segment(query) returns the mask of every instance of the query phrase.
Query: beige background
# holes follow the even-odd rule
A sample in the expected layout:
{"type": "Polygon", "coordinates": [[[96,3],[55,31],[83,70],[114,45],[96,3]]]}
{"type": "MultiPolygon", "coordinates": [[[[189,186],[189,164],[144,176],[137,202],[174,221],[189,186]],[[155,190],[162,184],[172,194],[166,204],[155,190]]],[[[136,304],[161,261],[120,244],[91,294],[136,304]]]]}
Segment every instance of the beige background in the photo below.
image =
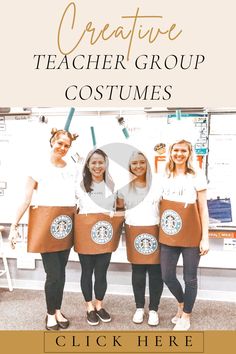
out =
{"type": "MultiPolygon", "coordinates": [[[[64,32],[64,41],[69,46],[76,41],[86,25],[91,20],[98,30],[107,23],[111,24],[111,28],[127,24],[121,17],[127,15],[134,15],[139,6],[141,15],[163,15],[163,20],[142,20],[143,27],[159,25],[165,28],[174,23],[184,32],[174,41],[169,41],[163,36],[151,45],[145,40],[134,39],[130,61],[126,64],[127,70],[35,70],[34,54],[57,54],[61,58],[57,44],[57,34],[60,20],[65,9],[69,2],[65,0],[47,0],[35,1],[22,0],[11,2],[1,2],[0,21],[1,45],[0,70],[0,106],[91,106],[192,106],[235,106],[234,82],[236,77],[235,24],[235,0],[227,0],[223,1],[207,0],[192,1],[188,0],[167,0],[163,1],[155,0],[126,0],[112,1],[104,0],[96,1],[86,0],[74,1],[77,7],[76,26],[77,30],[73,32],[69,31],[64,32]],[[173,85],[172,98],[168,101],[118,100],[82,100],[68,101],[63,93],[68,85],[85,86],[110,85],[138,85],[142,88],[146,85],[173,85]],[[142,54],[158,54],[164,57],[171,54],[179,55],[201,54],[206,56],[205,62],[201,65],[199,70],[140,70],[134,69],[133,62],[135,58],[142,54]]],[[[128,42],[114,39],[91,46],[86,36],[79,47],[73,52],[72,56],[80,54],[122,54],[126,55],[128,42]]]]}

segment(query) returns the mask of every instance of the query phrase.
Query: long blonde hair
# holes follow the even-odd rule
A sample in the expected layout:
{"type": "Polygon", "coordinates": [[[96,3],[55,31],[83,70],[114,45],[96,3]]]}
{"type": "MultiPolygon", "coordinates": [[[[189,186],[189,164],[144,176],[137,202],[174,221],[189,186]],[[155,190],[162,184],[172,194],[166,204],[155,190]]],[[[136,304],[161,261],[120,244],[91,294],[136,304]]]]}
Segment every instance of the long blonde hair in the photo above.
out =
{"type": "Polygon", "coordinates": [[[173,150],[174,145],[179,144],[186,144],[188,148],[189,154],[186,164],[185,174],[189,174],[187,173],[194,175],[196,174],[196,168],[194,165],[194,152],[192,144],[188,141],[183,139],[178,141],[177,141],[170,146],[169,149],[169,159],[166,165],[165,171],[168,176],[169,177],[174,174],[175,170],[175,164],[171,156],[172,148],[173,150]]]}

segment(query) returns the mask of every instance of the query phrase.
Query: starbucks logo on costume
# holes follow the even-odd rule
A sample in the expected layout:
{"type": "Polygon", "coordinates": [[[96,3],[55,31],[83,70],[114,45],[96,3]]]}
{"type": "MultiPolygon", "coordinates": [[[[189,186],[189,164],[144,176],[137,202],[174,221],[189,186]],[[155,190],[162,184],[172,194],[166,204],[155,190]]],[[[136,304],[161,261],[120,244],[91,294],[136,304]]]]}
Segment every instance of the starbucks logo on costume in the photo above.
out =
{"type": "Polygon", "coordinates": [[[161,218],[161,227],[162,229],[165,233],[166,234],[170,236],[176,235],[181,230],[182,226],[182,220],[179,214],[175,211],[171,209],[168,209],[164,211],[161,218]]]}
{"type": "Polygon", "coordinates": [[[50,229],[51,234],[54,238],[59,239],[63,239],[69,235],[72,230],[72,220],[69,216],[65,215],[59,215],[59,216],[55,218],[52,222],[50,229]]]}
{"type": "Polygon", "coordinates": [[[158,246],[158,243],[155,237],[150,234],[144,233],[137,235],[134,241],[134,246],[136,250],[140,253],[144,255],[149,255],[153,253],[157,250],[158,246]]]}
{"type": "Polygon", "coordinates": [[[98,244],[105,244],[109,242],[112,238],[113,234],[113,229],[112,224],[106,221],[99,221],[92,227],[91,232],[91,237],[94,242],[98,244]]]}

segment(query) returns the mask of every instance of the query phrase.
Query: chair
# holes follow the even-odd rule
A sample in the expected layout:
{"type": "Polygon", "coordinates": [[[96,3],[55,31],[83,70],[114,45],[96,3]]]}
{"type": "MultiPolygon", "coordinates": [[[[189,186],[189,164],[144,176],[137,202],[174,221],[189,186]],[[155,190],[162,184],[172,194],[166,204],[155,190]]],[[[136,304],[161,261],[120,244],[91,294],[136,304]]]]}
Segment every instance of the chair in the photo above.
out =
{"type": "Polygon", "coordinates": [[[2,232],[4,229],[4,227],[0,225],[0,257],[2,258],[3,262],[4,269],[2,271],[0,268],[0,276],[6,274],[6,276],[8,284],[9,291],[12,291],[13,289],[12,283],[9,271],[7,259],[4,250],[4,243],[2,237],[2,232]]]}

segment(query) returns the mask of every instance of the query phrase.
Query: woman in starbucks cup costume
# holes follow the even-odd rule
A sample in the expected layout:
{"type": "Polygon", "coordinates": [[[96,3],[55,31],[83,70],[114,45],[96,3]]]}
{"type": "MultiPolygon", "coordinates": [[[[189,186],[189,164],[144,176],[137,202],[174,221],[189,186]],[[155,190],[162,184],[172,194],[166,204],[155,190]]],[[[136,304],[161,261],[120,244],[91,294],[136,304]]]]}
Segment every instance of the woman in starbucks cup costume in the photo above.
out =
{"type": "Polygon", "coordinates": [[[65,279],[65,269],[73,242],[73,214],[75,210],[75,168],[63,159],[66,155],[77,135],[72,134],[65,130],[52,129],[50,142],[51,148],[51,152],[49,158],[45,161],[39,162],[34,166],[30,166],[26,184],[25,195],[24,199],[18,208],[15,217],[11,226],[9,238],[12,248],[15,248],[17,236],[17,230],[18,224],[31,202],[34,190],[36,191],[36,199],[37,205],[30,206],[28,230],[28,252],[32,252],[41,253],[44,269],[46,273],[45,292],[47,309],[46,324],[46,329],[51,330],[66,329],[69,325],[69,320],[62,314],[61,309],[65,279]]]}
{"type": "Polygon", "coordinates": [[[200,256],[207,254],[209,249],[208,232],[208,214],[206,194],[207,182],[203,171],[198,168],[194,167],[193,158],[193,145],[187,140],[181,138],[174,141],[173,140],[169,150],[169,157],[162,183],[162,199],[160,203],[160,226],[159,241],[161,244],[161,261],[162,277],[165,283],[178,302],[176,315],[171,320],[174,325],[174,330],[188,330],[190,327],[190,318],[197,294],[197,270],[200,259],[200,256]],[[183,261],[183,273],[185,288],[183,289],[176,275],[176,267],[180,255],[182,255],[183,261]]]}
{"type": "Polygon", "coordinates": [[[136,307],[136,310],[133,316],[133,322],[139,324],[143,322],[145,315],[145,299],[146,279],[147,273],[149,280],[149,289],[148,324],[151,326],[157,326],[159,322],[159,317],[157,312],[163,288],[163,283],[161,275],[160,260],[160,248],[158,242],[159,208],[160,194],[158,191],[158,183],[151,178],[150,167],[146,158],[142,152],[138,151],[134,151],[131,156],[129,162],[129,170],[132,174],[134,178],[124,189],[119,191],[117,205],[120,208],[125,208],[125,225],[126,241],[127,257],[132,265],[132,283],[136,307]]]}
{"type": "Polygon", "coordinates": [[[103,301],[107,288],[107,272],[110,262],[112,253],[117,249],[120,237],[123,220],[123,216],[118,216],[115,210],[116,195],[113,193],[114,189],[114,184],[108,169],[108,157],[104,151],[100,149],[94,149],[88,156],[84,165],[82,182],[77,185],[77,198],[78,214],[75,215],[75,232],[74,249],[78,254],[82,270],[80,283],[82,291],[86,304],[86,313],[87,321],[91,326],[98,325],[100,320],[103,322],[111,322],[111,315],[106,311],[103,305],[103,301]],[[93,302],[93,286],[95,299],[93,302]],[[94,287],[93,284],[93,273],[94,275],[94,287]]]}

